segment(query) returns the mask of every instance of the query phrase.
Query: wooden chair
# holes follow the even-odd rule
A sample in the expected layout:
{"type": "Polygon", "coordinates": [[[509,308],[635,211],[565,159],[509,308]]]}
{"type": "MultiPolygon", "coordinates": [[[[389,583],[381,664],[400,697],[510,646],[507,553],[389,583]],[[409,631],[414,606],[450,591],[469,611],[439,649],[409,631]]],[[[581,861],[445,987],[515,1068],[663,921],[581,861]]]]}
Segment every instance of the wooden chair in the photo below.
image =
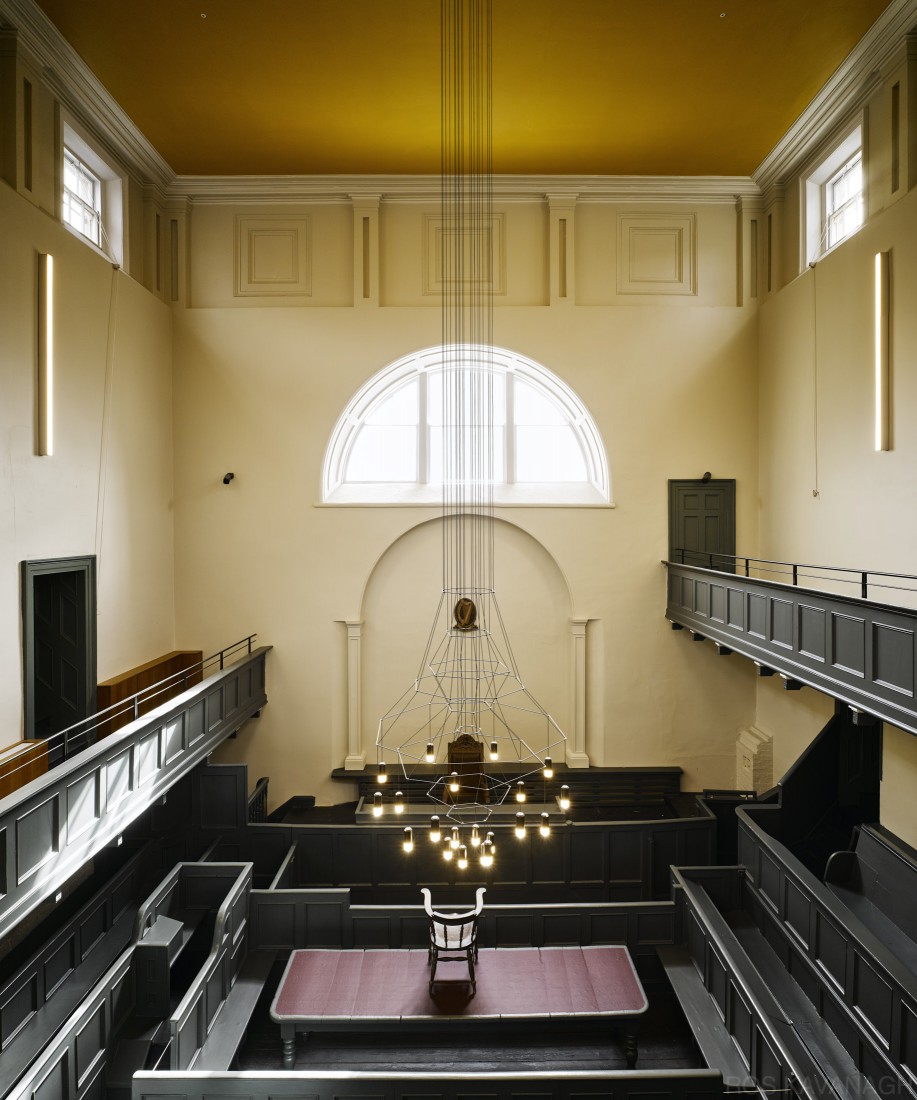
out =
{"type": "Polygon", "coordinates": [[[475,963],[478,957],[477,938],[478,921],[483,909],[483,898],[486,888],[481,886],[476,892],[476,901],[473,909],[463,912],[446,913],[433,910],[429,888],[420,889],[424,899],[424,907],[429,919],[429,937],[428,960],[430,967],[429,990],[433,992],[438,961],[467,961],[472,992],[476,992],[475,963]]]}

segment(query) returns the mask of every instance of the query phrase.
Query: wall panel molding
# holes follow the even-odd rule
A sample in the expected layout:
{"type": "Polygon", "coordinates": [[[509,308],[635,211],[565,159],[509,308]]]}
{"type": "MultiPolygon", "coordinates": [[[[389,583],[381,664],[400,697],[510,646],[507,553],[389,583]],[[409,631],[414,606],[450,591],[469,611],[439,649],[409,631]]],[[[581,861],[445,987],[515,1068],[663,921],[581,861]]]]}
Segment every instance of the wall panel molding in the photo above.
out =
{"type": "Polygon", "coordinates": [[[760,666],[819,691],[917,735],[917,610],[669,562],[666,617],[675,624],[754,660],[760,666]],[[744,613],[730,614],[728,623],[711,614],[709,595],[710,585],[726,588],[726,605],[731,609],[744,603],[744,613]]]}
{"type": "MultiPolygon", "coordinates": [[[[442,257],[446,234],[461,235],[461,245],[466,259],[462,266],[463,271],[474,271],[478,265],[471,262],[471,250],[477,247],[479,239],[473,225],[450,226],[440,213],[428,214],[423,217],[423,267],[422,286],[424,295],[440,296],[447,290],[454,289],[451,283],[444,282],[442,275],[445,269],[442,257]]],[[[482,251],[490,256],[492,265],[489,279],[485,277],[475,280],[468,278],[460,280],[462,287],[471,290],[486,291],[496,295],[505,295],[506,289],[505,214],[493,214],[489,229],[486,225],[477,231],[488,236],[487,247],[482,251]]]]}
{"type": "Polygon", "coordinates": [[[123,831],[243,723],[257,714],[266,702],[265,659],[270,647],[263,647],[100,741],[0,801],[0,938],[53,893],[101,849],[116,841],[123,831]],[[181,749],[177,742],[176,727],[181,727],[181,749]],[[163,750],[168,742],[170,755],[163,750]]]}
{"type": "Polygon", "coordinates": [[[694,295],[697,291],[696,266],[696,214],[670,214],[660,213],[618,214],[617,292],[622,295],[694,295]]]}
{"type": "Polygon", "coordinates": [[[235,278],[234,297],[258,296],[263,297],[310,297],[312,292],[311,220],[309,215],[266,216],[252,216],[238,215],[235,220],[235,278]]]}

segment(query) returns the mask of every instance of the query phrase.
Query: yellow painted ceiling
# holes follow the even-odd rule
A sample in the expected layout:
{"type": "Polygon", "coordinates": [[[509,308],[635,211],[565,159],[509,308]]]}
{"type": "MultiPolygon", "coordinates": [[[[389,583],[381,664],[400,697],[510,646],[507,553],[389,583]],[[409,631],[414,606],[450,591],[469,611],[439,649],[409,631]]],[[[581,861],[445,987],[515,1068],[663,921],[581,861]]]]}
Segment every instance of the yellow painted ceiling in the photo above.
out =
{"type": "MultiPolygon", "coordinates": [[[[439,2],[433,0],[99,0],[38,0],[39,5],[178,174],[439,173],[439,2]]],[[[886,6],[888,0],[494,0],[493,168],[497,173],[747,175],[753,171],[886,6]]]]}

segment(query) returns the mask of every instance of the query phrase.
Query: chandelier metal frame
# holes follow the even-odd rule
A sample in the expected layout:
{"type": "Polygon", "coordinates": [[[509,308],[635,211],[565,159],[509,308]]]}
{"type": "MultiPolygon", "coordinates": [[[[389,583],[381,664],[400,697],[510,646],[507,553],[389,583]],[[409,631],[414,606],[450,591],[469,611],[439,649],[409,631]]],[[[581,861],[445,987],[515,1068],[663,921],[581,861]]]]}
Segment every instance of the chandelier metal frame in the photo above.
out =
{"type": "MultiPolygon", "coordinates": [[[[512,795],[516,804],[514,830],[521,839],[526,835],[524,804],[530,799],[525,784],[554,777],[553,758],[563,756],[566,735],[523,683],[505,629],[494,591],[494,536],[495,400],[493,363],[492,0],[441,0],[441,221],[436,234],[441,266],[443,374],[442,397],[443,477],[442,520],[443,543],[442,592],[419,671],[413,683],[379,722],[376,743],[380,788],[388,782],[388,764],[397,762],[401,784],[409,791],[418,787],[437,812],[431,817],[430,838],[443,843],[443,817],[452,831],[442,846],[444,858],[467,868],[467,848],[477,849],[483,866],[493,864],[493,831],[485,831],[495,813],[512,795]]],[[[542,807],[538,829],[544,837],[550,834],[550,812],[542,807]]],[[[382,816],[385,804],[381,789],[374,794],[373,815],[382,816]]],[[[396,814],[405,812],[405,796],[400,789],[393,800],[396,814]]],[[[404,849],[413,851],[413,826],[405,827],[404,849]]],[[[560,809],[569,808],[569,789],[562,787],[560,809]]]]}

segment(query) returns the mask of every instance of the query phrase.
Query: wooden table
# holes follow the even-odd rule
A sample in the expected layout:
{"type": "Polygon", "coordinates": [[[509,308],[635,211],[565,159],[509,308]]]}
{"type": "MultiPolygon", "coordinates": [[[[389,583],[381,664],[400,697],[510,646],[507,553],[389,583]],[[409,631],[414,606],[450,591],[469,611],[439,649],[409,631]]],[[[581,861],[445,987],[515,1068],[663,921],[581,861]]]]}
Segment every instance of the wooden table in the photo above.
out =
{"type": "Polygon", "coordinates": [[[448,1025],[538,1021],[612,1018],[624,1028],[626,1065],[633,1068],[637,1059],[637,1022],[647,1008],[647,1000],[626,946],[517,948],[481,949],[476,967],[477,993],[472,994],[465,964],[442,962],[437,970],[437,984],[430,994],[427,950],[296,950],[291,955],[270,1010],[272,1018],[280,1024],[284,1068],[294,1067],[296,1034],[319,1030],[387,1031],[394,1028],[412,1030],[448,1025]]]}

